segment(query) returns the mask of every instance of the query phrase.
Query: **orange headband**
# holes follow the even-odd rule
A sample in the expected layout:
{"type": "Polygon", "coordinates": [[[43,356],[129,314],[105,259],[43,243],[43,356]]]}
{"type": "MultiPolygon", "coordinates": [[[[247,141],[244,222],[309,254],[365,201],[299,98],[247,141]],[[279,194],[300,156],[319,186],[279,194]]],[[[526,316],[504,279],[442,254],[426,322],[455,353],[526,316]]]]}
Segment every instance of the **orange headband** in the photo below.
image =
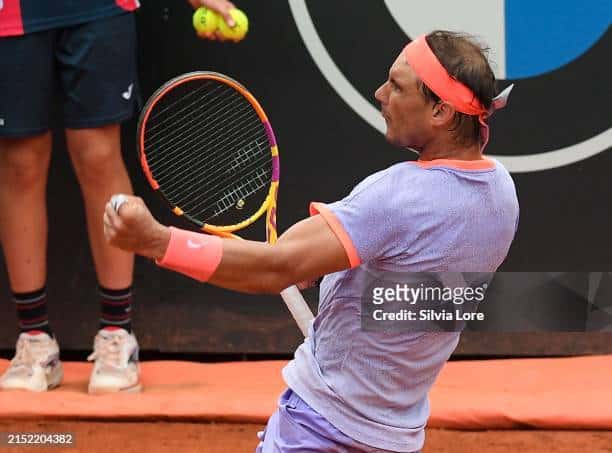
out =
{"type": "Polygon", "coordinates": [[[429,46],[424,34],[407,45],[404,50],[407,61],[418,77],[422,80],[424,84],[442,100],[452,105],[457,111],[469,115],[478,116],[481,127],[481,136],[483,141],[482,152],[489,140],[489,127],[485,121],[494,111],[505,106],[513,85],[509,86],[493,100],[491,107],[488,111],[477,98],[471,89],[456,79],[451,77],[439,61],[429,46]]]}

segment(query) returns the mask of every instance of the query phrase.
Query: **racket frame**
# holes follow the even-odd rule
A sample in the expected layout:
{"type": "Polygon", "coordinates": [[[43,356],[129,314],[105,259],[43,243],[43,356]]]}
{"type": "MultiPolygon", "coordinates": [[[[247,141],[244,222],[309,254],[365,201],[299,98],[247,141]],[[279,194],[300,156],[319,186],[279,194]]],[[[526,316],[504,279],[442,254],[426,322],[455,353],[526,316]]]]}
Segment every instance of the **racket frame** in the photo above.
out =
{"type": "Polygon", "coordinates": [[[168,81],[152,94],[145,105],[140,115],[137,130],[137,137],[139,160],[146,178],[151,186],[165,201],[175,215],[184,217],[206,232],[224,237],[241,238],[231,233],[245,228],[254,223],[266,212],[266,235],[268,242],[275,243],[277,238],[276,219],[276,209],[280,170],[279,154],[276,139],[269,120],[264,110],[256,99],[242,84],[231,78],[219,73],[207,71],[195,71],[178,76],[168,81]],[[272,176],[269,190],[265,200],[256,212],[241,222],[231,225],[216,225],[202,222],[186,213],[179,207],[170,202],[160,189],[160,185],[155,179],[150,169],[145,150],[145,125],[152,111],[159,101],[165,94],[187,82],[200,79],[212,80],[223,83],[237,91],[251,104],[264,128],[269,142],[272,159],[272,176]]]}
{"type": "MultiPolygon", "coordinates": [[[[266,211],[266,237],[268,243],[274,244],[278,237],[276,221],[277,200],[280,172],[279,152],[277,142],[269,120],[265,112],[257,100],[242,84],[231,78],[219,73],[207,71],[195,71],[178,76],[168,81],[151,95],[140,114],[137,130],[137,143],[140,163],[144,174],[150,185],[165,201],[169,206],[174,214],[185,218],[205,232],[219,236],[242,240],[242,238],[232,233],[255,223],[266,211]],[[236,224],[219,226],[202,222],[185,213],[181,208],[172,204],[163,194],[158,183],[153,176],[147,161],[145,149],[145,125],[153,108],[166,93],[182,84],[197,79],[204,79],[213,80],[226,84],[240,93],[253,107],[264,127],[269,141],[272,158],[272,176],[269,191],[264,201],[257,211],[246,219],[236,224]]],[[[294,284],[280,292],[282,297],[304,336],[308,336],[308,330],[314,316],[298,289],[294,284]]]]}

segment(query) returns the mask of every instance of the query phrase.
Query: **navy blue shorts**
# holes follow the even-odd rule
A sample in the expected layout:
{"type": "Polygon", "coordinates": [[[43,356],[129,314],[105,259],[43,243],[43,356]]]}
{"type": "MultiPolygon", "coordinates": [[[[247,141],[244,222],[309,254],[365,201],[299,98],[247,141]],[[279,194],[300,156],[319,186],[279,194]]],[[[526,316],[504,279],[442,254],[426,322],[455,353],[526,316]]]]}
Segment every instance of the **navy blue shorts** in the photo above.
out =
{"type": "Polygon", "coordinates": [[[40,134],[50,129],[54,100],[60,99],[64,126],[68,128],[91,128],[118,123],[131,117],[137,107],[138,98],[135,19],[133,14],[127,13],[87,23],[13,37],[0,38],[0,136],[11,137],[20,137],[40,134]]]}

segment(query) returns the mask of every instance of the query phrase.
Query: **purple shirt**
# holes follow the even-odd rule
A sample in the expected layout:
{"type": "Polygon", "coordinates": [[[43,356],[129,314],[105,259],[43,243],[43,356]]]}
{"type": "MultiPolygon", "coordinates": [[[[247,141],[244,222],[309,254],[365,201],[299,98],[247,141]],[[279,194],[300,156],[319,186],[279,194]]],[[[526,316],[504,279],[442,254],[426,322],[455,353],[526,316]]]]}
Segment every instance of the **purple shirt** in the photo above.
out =
{"type": "Polygon", "coordinates": [[[362,330],[360,317],[363,292],[370,275],[386,271],[401,272],[494,272],[506,257],[517,227],[519,210],[515,187],[509,173],[499,162],[486,159],[479,161],[438,160],[427,162],[403,162],[364,179],[345,199],[328,205],[313,203],[310,213],[322,215],[345,247],[352,268],[326,276],[321,284],[319,310],[310,330],[310,335],[296,351],[294,360],[283,369],[283,376],[289,387],[340,431],[359,442],[386,450],[409,452],[421,449],[424,442],[424,430],[429,413],[428,392],[459,340],[459,332],[374,332],[362,330]]]}

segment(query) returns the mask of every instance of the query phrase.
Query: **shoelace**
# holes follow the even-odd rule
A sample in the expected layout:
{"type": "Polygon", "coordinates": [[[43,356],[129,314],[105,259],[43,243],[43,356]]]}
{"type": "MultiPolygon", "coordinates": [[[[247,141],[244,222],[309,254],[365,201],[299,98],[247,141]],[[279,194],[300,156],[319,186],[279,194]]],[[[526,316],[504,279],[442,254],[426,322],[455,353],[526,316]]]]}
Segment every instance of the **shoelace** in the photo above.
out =
{"type": "Polygon", "coordinates": [[[99,361],[103,366],[107,366],[118,369],[122,368],[125,366],[122,362],[121,347],[125,340],[124,338],[118,335],[103,335],[97,334],[94,344],[94,352],[86,359],[89,361],[99,361]]]}

